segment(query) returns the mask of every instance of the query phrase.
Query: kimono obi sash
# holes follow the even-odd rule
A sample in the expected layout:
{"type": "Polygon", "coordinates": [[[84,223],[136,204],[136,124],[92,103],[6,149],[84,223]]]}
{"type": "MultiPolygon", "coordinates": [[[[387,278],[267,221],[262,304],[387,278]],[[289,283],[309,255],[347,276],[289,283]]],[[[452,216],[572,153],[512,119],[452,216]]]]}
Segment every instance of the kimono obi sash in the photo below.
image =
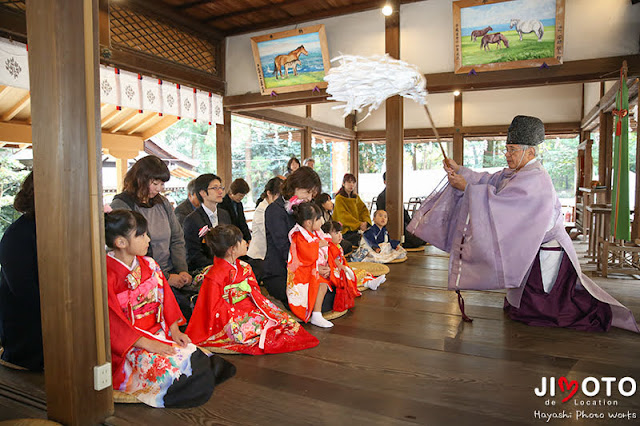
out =
{"type": "Polygon", "coordinates": [[[246,279],[238,283],[228,285],[224,287],[222,297],[225,301],[231,304],[235,304],[243,300],[249,296],[251,292],[252,288],[249,284],[247,279],[246,279]]]}
{"type": "Polygon", "coordinates": [[[125,278],[128,289],[117,294],[117,298],[121,308],[133,325],[144,330],[148,330],[162,321],[162,310],[164,294],[163,293],[163,281],[158,279],[156,271],[152,271],[151,276],[142,283],[141,267],[139,265],[125,278]]]}

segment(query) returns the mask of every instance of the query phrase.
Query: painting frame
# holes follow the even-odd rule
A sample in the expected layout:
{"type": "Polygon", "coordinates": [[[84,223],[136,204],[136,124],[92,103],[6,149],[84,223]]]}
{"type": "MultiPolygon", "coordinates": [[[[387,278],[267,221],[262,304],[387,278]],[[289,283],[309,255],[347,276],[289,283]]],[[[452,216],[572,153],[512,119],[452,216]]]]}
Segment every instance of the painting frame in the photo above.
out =
{"type": "MultiPolygon", "coordinates": [[[[563,63],[564,26],[565,0],[547,0],[555,2],[555,29],[553,35],[553,50],[551,51],[549,40],[545,39],[546,52],[551,55],[527,59],[521,59],[490,62],[474,61],[481,53],[474,56],[475,52],[469,51],[469,44],[474,37],[467,34],[471,27],[469,22],[462,22],[463,9],[470,8],[476,8],[479,16],[481,7],[488,11],[494,5],[502,3],[513,3],[513,16],[519,16],[519,11],[515,7],[527,1],[538,1],[536,0],[460,0],[452,3],[453,11],[454,72],[458,74],[502,70],[559,65],[563,63]],[[469,52],[465,57],[465,51],[469,52]]],[[[509,34],[499,38],[506,39],[511,38],[511,47],[522,48],[519,38],[521,35],[528,46],[534,47],[531,43],[531,35],[539,39],[533,41],[542,41],[544,36],[534,31],[532,33],[517,32],[518,26],[509,20],[509,29],[497,32],[504,32],[509,34]]],[[[501,41],[495,38],[488,38],[486,44],[481,38],[478,51],[489,52],[493,44],[500,46],[501,41]]],[[[549,34],[548,27],[542,23],[545,19],[536,21],[543,26],[541,32],[549,34]]],[[[509,41],[505,39],[502,43],[502,48],[508,51],[509,41]]],[[[523,49],[519,52],[510,51],[509,55],[522,55],[523,49]]],[[[488,26],[478,32],[481,33],[492,26],[488,26]]],[[[523,54],[527,55],[533,54],[533,50],[523,54]]],[[[527,22],[533,23],[537,20],[531,19],[527,22]]],[[[484,32],[490,36],[496,33],[484,32]]],[[[508,9],[508,4],[501,9],[508,9]]]]}
{"type": "Polygon", "coordinates": [[[250,38],[261,94],[269,95],[299,91],[322,89],[327,87],[327,83],[322,78],[329,72],[330,64],[325,28],[324,24],[309,26],[250,38]],[[314,63],[312,68],[302,65],[303,61],[314,63]],[[296,56],[295,61],[283,62],[288,58],[292,59],[296,56]],[[309,40],[306,49],[304,45],[304,40],[309,40]],[[304,52],[298,52],[299,47],[303,47],[304,52]],[[298,49],[291,49],[293,45],[298,45],[298,49]],[[269,75],[265,75],[265,71],[269,71],[269,75]],[[276,67],[276,63],[283,65],[276,67]],[[298,75],[298,68],[302,69],[298,75]],[[294,75],[290,75],[293,68],[294,75]]]}

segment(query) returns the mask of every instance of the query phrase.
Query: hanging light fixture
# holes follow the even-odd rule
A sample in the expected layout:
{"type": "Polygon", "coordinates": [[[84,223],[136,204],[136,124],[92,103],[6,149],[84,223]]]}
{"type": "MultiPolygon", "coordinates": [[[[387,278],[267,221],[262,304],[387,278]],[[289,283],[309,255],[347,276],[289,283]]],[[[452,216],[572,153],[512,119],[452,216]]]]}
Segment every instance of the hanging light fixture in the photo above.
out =
{"type": "Polygon", "coordinates": [[[393,9],[391,5],[389,4],[385,4],[381,10],[381,13],[385,16],[389,16],[393,13],[393,9]]]}

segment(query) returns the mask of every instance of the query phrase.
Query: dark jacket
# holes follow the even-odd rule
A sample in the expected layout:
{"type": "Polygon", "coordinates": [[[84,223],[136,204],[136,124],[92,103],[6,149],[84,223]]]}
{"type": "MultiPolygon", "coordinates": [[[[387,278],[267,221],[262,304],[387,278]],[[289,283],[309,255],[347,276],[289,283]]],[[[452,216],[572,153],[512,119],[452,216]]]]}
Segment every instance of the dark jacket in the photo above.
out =
{"type": "Polygon", "coordinates": [[[290,245],[288,234],[295,224],[295,220],[293,215],[288,214],[284,207],[285,202],[283,197],[280,197],[267,207],[265,214],[265,223],[267,246],[267,252],[264,261],[264,278],[275,276],[287,276],[287,262],[290,245]]]}
{"type": "MultiPolygon", "coordinates": [[[[201,205],[194,211],[186,217],[183,225],[187,254],[187,260],[189,271],[195,271],[200,269],[213,263],[213,254],[204,241],[204,238],[199,236],[200,229],[205,226],[211,227],[212,223],[201,205]]],[[[217,208],[218,220],[218,224],[232,224],[231,219],[227,211],[223,209],[218,204],[217,208]]]]}
{"type": "Polygon", "coordinates": [[[190,214],[197,209],[193,205],[188,198],[175,208],[174,212],[181,226],[182,226],[186,217],[190,214]]]}
{"type": "MultiPolygon", "coordinates": [[[[386,212],[386,188],[377,196],[376,201],[376,209],[379,210],[385,210],[386,212]]],[[[405,228],[411,220],[411,219],[407,210],[403,208],[404,214],[404,224],[405,228]]]]}
{"type": "MultiPolygon", "coordinates": [[[[386,226],[380,228],[375,224],[368,229],[362,234],[368,244],[374,249],[378,249],[381,243],[385,242],[385,237],[388,237],[388,233],[386,226]]],[[[393,240],[388,238],[388,241],[391,245],[392,249],[396,249],[400,242],[397,240],[393,240]]]]}
{"type": "Polygon", "coordinates": [[[227,193],[223,199],[219,206],[226,210],[229,214],[231,218],[231,223],[236,226],[240,229],[243,235],[243,239],[247,241],[251,241],[251,233],[248,227],[244,213],[243,204],[233,201],[227,193]]]}
{"type": "Polygon", "coordinates": [[[4,348],[2,359],[8,362],[33,370],[42,370],[44,365],[40,305],[36,241],[36,226],[34,217],[30,215],[23,215],[7,228],[0,242],[0,339],[4,348]]]}

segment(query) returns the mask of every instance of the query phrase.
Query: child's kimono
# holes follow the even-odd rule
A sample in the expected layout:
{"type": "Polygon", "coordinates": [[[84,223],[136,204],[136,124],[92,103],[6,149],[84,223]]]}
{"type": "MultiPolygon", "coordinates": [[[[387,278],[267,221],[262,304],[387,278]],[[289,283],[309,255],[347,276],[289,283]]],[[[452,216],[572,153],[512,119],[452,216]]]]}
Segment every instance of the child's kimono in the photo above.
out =
{"type": "Polygon", "coordinates": [[[364,232],[359,248],[352,256],[353,261],[364,261],[380,263],[387,263],[397,259],[406,257],[406,251],[401,247],[397,250],[395,249],[399,246],[400,242],[396,240],[390,240],[386,227],[381,228],[374,224],[368,230],[364,232]],[[380,248],[379,254],[374,250],[380,248]]]}
{"type": "Polygon", "coordinates": [[[251,267],[238,259],[234,265],[223,259],[215,257],[213,266],[206,275],[186,332],[195,344],[205,347],[216,347],[253,355],[288,352],[306,349],[318,345],[319,341],[305,330],[291,317],[279,309],[261,293],[251,267]]]}
{"type": "Polygon", "coordinates": [[[320,251],[319,243],[321,239],[316,233],[311,233],[296,223],[289,233],[289,239],[291,243],[287,267],[288,271],[286,289],[289,307],[296,316],[307,323],[313,311],[320,283],[325,282],[331,291],[330,282],[319,275],[317,267],[320,251]]]}
{"type": "Polygon", "coordinates": [[[329,266],[331,269],[330,281],[336,290],[333,309],[337,312],[341,312],[354,306],[355,298],[361,295],[357,288],[359,284],[372,279],[372,276],[364,271],[360,271],[356,272],[348,266],[341,246],[330,241],[328,248],[329,260],[329,266]]]}
{"type": "Polygon", "coordinates": [[[113,388],[132,395],[146,404],[155,407],[185,408],[198,406],[208,401],[216,385],[235,374],[235,367],[220,357],[214,356],[210,358],[190,343],[185,349],[171,340],[169,328],[174,322],[185,323],[177,302],[160,268],[152,258],[137,256],[131,268],[109,254],[107,258],[108,297],[113,383],[113,388]],[[133,346],[141,336],[173,346],[176,350],[174,355],[167,356],[154,353],[133,346]]]}

